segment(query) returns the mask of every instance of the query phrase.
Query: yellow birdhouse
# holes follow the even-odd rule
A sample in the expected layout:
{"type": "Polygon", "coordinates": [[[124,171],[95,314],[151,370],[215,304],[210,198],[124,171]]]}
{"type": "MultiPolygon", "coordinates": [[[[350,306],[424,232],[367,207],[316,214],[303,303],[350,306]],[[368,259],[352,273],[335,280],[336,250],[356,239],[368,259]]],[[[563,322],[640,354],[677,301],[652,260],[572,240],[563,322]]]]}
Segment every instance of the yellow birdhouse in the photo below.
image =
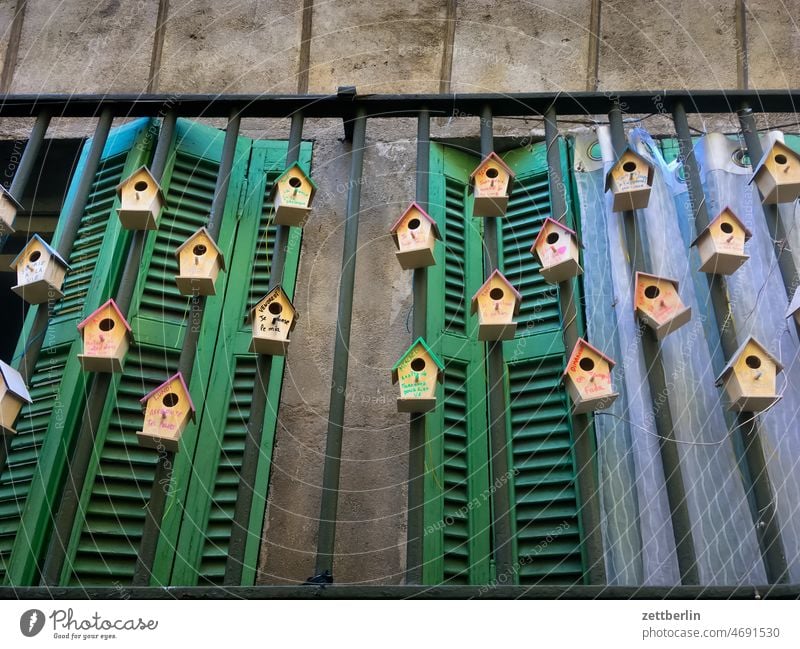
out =
{"type": "Polygon", "coordinates": [[[750,182],[754,180],[762,197],[762,203],[771,204],[792,202],[800,196],[800,156],[792,149],[782,142],[776,141],[764,155],[756,167],[750,182]]]}
{"type": "Polygon", "coordinates": [[[645,324],[653,329],[658,340],[687,323],[691,318],[691,309],[683,304],[678,291],[678,280],[660,277],[637,271],[635,281],[635,307],[637,315],[645,324]]]}
{"type": "Polygon", "coordinates": [[[541,266],[540,273],[548,283],[555,284],[579,275],[583,272],[579,262],[579,243],[576,232],[557,221],[548,217],[544,221],[531,250],[531,254],[537,259],[541,266]]]}
{"type": "Polygon", "coordinates": [[[0,361],[0,407],[0,433],[7,435],[16,435],[15,422],[24,403],[33,403],[21,374],[15,369],[4,362],[0,361]]]}
{"type": "Polygon", "coordinates": [[[731,404],[729,409],[737,411],[758,412],[765,410],[781,398],[777,393],[776,378],[783,368],[780,362],[762,345],[751,335],[736,352],[718,378],[715,384],[723,386],[731,404]]]}
{"type": "Polygon", "coordinates": [[[391,228],[390,232],[397,248],[396,256],[403,269],[412,269],[430,266],[435,264],[434,252],[435,240],[440,238],[437,223],[414,201],[391,228]]]}
{"type": "Polygon", "coordinates": [[[17,214],[23,209],[20,204],[9,192],[5,187],[0,186],[0,234],[13,234],[15,231],[14,226],[17,214]]]}
{"type": "Polygon", "coordinates": [[[17,285],[12,287],[12,290],[30,304],[39,304],[62,298],[63,294],[61,290],[69,266],[56,250],[46,243],[39,235],[35,234],[9,266],[17,271],[17,285]]]}
{"type": "Polygon", "coordinates": [[[215,282],[220,270],[225,270],[224,256],[211,235],[206,228],[202,227],[189,237],[176,251],[179,262],[179,274],[175,279],[181,295],[193,296],[197,295],[206,296],[215,295],[215,282]]]}
{"type": "Polygon", "coordinates": [[[614,389],[611,377],[611,370],[615,364],[614,361],[583,339],[579,339],[572,352],[563,375],[565,383],[573,405],[572,413],[577,414],[604,409],[610,406],[618,396],[614,389]]]}
{"type": "Polygon", "coordinates": [[[726,207],[718,216],[713,219],[691,244],[696,245],[702,262],[699,270],[706,273],[724,275],[729,275],[735,272],[750,257],[744,253],[744,245],[751,237],[751,233],[730,208],[726,207]]]}
{"type": "Polygon", "coordinates": [[[156,230],[161,212],[165,204],[165,200],[160,186],[147,167],[142,166],[116,187],[120,202],[118,214],[123,227],[129,230],[156,230]]]}
{"type": "Polygon", "coordinates": [[[513,339],[516,329],[516,324],[513,320],[514,316],[518,315],[521,298],[520,294],[499,270],[494,270],[486,281],[478,290],[472,299],[471,308],[472,313],[478,313],[479,323],[479,329],[478,336],[480,340],[489,341],[513,339]]]}
{"type": "Polygon", "coordinates": [[[493,152],[484,158],[470,176],[471,187],[474,195],[473,217],[496,217],[505,215],[513,181],[515,174],[503,161],[498,155],[493,152]]]}
{"type": "Polygon", "coordinates": [[[418,338],[392,368],[392,381],[394,385],[399,382],[401,395],[397,400],[397,406],[398,412],[407,412],[418,413],[427,412],[436,408],[436,383],[443,381],[443,364],[422,338],[418,338]]]}
{"type": "Polygon", "coordinates": [[[269,355],[285,355],[288,348],[290,332],[294,329],[297,316],[295,308],[281,287],[277,286],[269,291],[256,305],[251,311],[249,316],[252,326],[252,340],[249,351],[269,355]]]}
{"type": "Polygon", "coordinates": [[[190,419],[194,421],[195,409],[190,394],[180,371],[146,395],[140,400],[145,415],[144,420],[143,431],[137,431],[137,438],[140,445],[144,447],[156,449],[163,449],[174,452],[178,451],[180,438],[190,419]]]}
{"type": "Polygon", "coordinates": [[[800,326],[800,288],[795,291],[795,292],[785,315],[786,318],[793,316],[798,326],[800,326]]]}
{"type": "Polygon", "coordinates": [[[113,299],[110,299],[77,325],[83,339],[83,353],[77,356],[84,371],[120,373],[123,369],[123,365],[132,337],[131,327],[113,299]]]}
{"type": "Polygon", "coordinates": [[[611,190],[613,194],[613,212],[647,208],[654,177],[654,167],[645,158],[629,148],[626,149],[609,171],[606,177],[605,192],[611,190]]]}
{"type": "Polygon", "coordinates": [[[311,210],[311,206],[317,187],[313,180],[309,177],[298,163],[293,163],[277,179],[272,191],[272,198],[275,209],[275,222],[280,225],[303,227],[311,210]]]}

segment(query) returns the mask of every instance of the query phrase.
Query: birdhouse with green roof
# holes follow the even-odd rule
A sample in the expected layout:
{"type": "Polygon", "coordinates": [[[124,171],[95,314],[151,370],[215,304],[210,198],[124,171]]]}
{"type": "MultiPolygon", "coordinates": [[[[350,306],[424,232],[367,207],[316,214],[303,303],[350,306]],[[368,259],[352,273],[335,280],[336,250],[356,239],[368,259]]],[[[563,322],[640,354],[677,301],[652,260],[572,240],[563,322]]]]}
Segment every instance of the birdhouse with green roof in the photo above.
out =
{"type": "Polygon", "coordinates": [[[275,211],[275,222],[280,225],[302,227],[306,222],[310,212],[317,186],[311,178],[298,163],[293,163],[277,178],[272,191],[272,199],[275,211]]]}
{"type": "Polygon", "coordinates": [[[30,304],[40,304],[64,297],[61,289],[69,266],[60,254],[36,233],[11,263],[11,268],[17,271],[17,285],[13,286],[12,290],[30,304]]]}
{"type": "Polygon", "coordinates": [[[412,269],[430,266],[435,264],[434,252],[436,239],[441,239],[437,224],[419,204],[413,202],[393,225],[390,231],[397,249],[396,256],[403,269],[412,269]]]}
{"type": "Polygon", "coordinates": [[[131,327],[113,299],[109,299],[80,323],[77,326],[82,338],[83,346],[83,353],[77,356],[84,371],[122,373],[124,360],[129,348],[132,337],[131,327]]]}
{"type": "Polygon", "coordinates": [[[6,188],[0,185],[0,234],[13,234],[15,231],[15,223],[17,215],[23,208],[20,204],[10,193],[6,188]]]}
{"type": "Polygon", "coordinates": [[[760,412],[767,409],[781,398],[777,393],[777,374],[783,370],[781,363],[754,337],[750,336],[735,353],[718,378],[716,384],[723,387],[729,400],[731,410],[746,412],[760,412]]]}
{"type": "Polygon", "coordinates": [[[478,338],[485,341],[508,340],[513,339],[516,331],[516,322],[512,319],[518,314],[521,301],[521,296],[508,279],[498,270],[494,270],[489,277],[473,296],[471,303],[471,310],[473,314],[477,313],[479,322],[478,338]]]}
{"type": "Polygon", "coordinates": [[[0,434],[9,435],[16,435],[15,423],[23,405],[33,403],[22,376],[17,370],[4,362],[0,361],[0,434]]]}
{"type": "Polygon", "coordinates": [[[697,246],[701,261],[700,272],[722,275],[729,275],[733,273],[747,261],[750,257],[744,252],[745,244],[751,237],[751,233],[731,209],[726,206],[708,225],[698,236],[692,244],[697,246]]]}
{"type": "Polygon", "coordinates": [[[143,165],[118,185],[117,191],[120,202],[120,206],[117,211],[123,227],[128,230],[156,230],[165,201],[160,185],[147,167],[143,165]]]}
{"type": "Polygon", "coordinates": [[[492,152],[487,155],[470,175],[470,185],[474,196],[473,217],[497,217],[505,215],[515,174],[496,153],[492,152]]]}
{"type": "Polygon", "coordinates": [[[222,252],[206,228],[202,227],[189,237],[175,252],[179,262],[179,274],[175,279],[181,295],[189,296],[215,296],[215,283],[220,270],[225,270],[225,264],[222,252]]]}
{"type": "Polygon", "coordinates": [[[563,375],[564,381],[573,405],[573,413],[577,414],[604,409],[610,406],[618,396],[614,389],[611,377],[611,370],[615,364],[613,360],[582,338],[577,341],[570,357],[563,375]]]}
{"type": "Polygon", "coordinates": [[[392,368],[392,382],[400,386],[400,396],[397,400],[397,406],[398,412],[406,412],[419,413],[431,411],[436,407],[436,382],[443,382],[443,374],[444,366],[441,361],[422,338],[418,338],[392,368]]]}
{"type": "Polygon", "coordinates": [[[613,211],[618,212],[646,208],[648,204],[654,177],[654,167],[646,158],[627,147],[622,154],[607,173],[606,177],[605,192],[611,191],[613,195],[613,211]]]}
{"type": "Polygon", "coordinates": [[[756,167],[750,182],[755,181],[762,198],[762,203],[767,204],[787,203],[795,201],[800,195],[800,156],[792,149],[781,141],[775,141],[771,147],[765,152],[761,160],[756,167]]]}
{"type": "Polygon", "coordinates": [[[267,355],[285,355],[289,344],[289,334],[295,327],[297,315],[296,310],[291,301],[280,285],[272,289],[251,309],[249,317],[252,327],[252,338],[249,351],[267,355]]]}
{"type": "Polygon", "coordinates": [[[195,410],[189,390],[180,371],[140,399],[145,415],[144,419],[143,430],[137,432],[137,438],[140,445],[144,447],[173,452],[178,452],[180,438],[190,420],[194,420],[195,410]]]}
{"type": "Polygon", "coordinates": [[[583,272],[579,262],[579,242],[576,232],[558,221],[547,217],[544,221],[535,241],[531,249],[531,253],[541,265],[540,273],[549,284],[557,284],[579,275],[583,272]]]}

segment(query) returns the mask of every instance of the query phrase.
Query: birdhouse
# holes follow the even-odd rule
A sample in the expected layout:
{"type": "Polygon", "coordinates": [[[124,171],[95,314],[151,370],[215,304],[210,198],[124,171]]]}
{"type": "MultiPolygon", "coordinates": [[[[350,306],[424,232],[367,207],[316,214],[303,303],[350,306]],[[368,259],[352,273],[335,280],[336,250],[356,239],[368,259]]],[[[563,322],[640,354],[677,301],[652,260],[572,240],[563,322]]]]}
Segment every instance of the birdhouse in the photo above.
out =
{"type": "Polygon", "coordinates": [[[215,282],[220,270],[225,270],[224,256],[206,227],[202,227],[188,238],[176,251],[179,262],[179,274],[175,279],[181,295],[193,296],[197,295],[206,296],[215,295],[215,282]]]}
{"type": "Polygon", "coordinates": [[[22,210],[22,206],[9,192],[6,188],[0,185],[0,234],[12,234],[15,232],[14,225],[18,212],[22,210]]]}
{"type": "Polygon", "coordinates": [[[776,378],[783,368],[780,362],[773,356],[751,335],[736,352],[717,379],[716,384],[723,386],[730,402],[730,410],[749,412],[759,412],[765,410],[780,399],[776,389],[776,378]]]}
{"type": "Polygon", "coordinates": [[[691,309],[683,304],[678,291],[678,280],[660,277],[637,271],[635,282],[635,305],[636,313],[643,322],[654,330],[657,338],[661,339],[671,332],[686,324],[691,318],[691,309]]]}
{"type": "Polygon", "coordinates": [[[530,251],[541,265],[540,273],[548,283],[555,284],[579,275],[583,272],[579,262],[579,244],[576,232],[561,223],[548,217],[544,222],[530,251]]]}
{"type": "Polygon", "coordinates": [[[512,184],[515,174],[502,160],[498,155],[492,152],[485,158],[481,162],[470,176],[471,187],[474,195],[473,217],[491,217],[504,216],[506,211],[512,184]]]}
{"type": "Polygon", "coordinates": [[[760,192],[763,204],[771,204],[792,202],[800,196],[800,156],[792,149],[782,142],[776,140],[771,148],[765,153],[756,167],[750,182],[754,180],[760,192]]]}
{"type": "Polygon", "coordinates": [[[128,350],[132,336],[131,327],[113,299],[110,299],[77,325],[82,337],[83,345],[83,353],[77,356],[84,371],[122,373],[124,360],[128,350]]]}
{"type": "Polygon", "coordinates": [[[269,291],[256,305],[251,311],[249,316],[252,326],[252,340],[249,351],[269,355],[285,355],[289,342],[289,334],[295,327],[297,315],[295,309],[282,287],[278,286],[269,291]]]}
{"type": "Polygon", "coordinates": [[[143,166],[117,186],[117,191],[120,201],[118,213],[121,222],[124,228],[130,230],[157,230],[161,211],[165,204],[165,200],[160,186],[147,167],[143,166]]]}
{"type": "Polygon", "coordinates": [[[398,412],[409,412],[416,413],[427,412],[434,409],[436,405],[436,383],[443,381],[443,364],[422,338],[418,338],[392,368],[392,384],[400,383],[400,396],[397,400],[397,406],[398,412]]]}
{"type": "Polygon", "coordinates": [[[309,177],[298,163],[293,163],[277,179],[273,188],[272,195],[273,204],[275,209],[275,222],[280,225],[303,227],[311,210],[311,204],[317,188],[313,180],[309,177]]]}
{"type": "Polygon", "coordinates": [[[611,190],[613,194],[613,212],[647,208],[654,176],[654,167],[645,158],[628,147],[608,172],[606,178],[605,192],[611,190]]]}
{"type": "Polygon", "coordinates": [[[514,316],[518,315],[521,298],[520,294],[499,270],[495,270],[473,296],[471,310],[473,314],[477,312],[479,320],[479,331],[478,336],[480,340],[488,341],[513,339],[516,329],[516,324],[513,320],[514,316]]]}
{"type": "Polygon", "coordinates": [[[785,315],[786,318],[793,316],[798,326],[800,326],[800,287],[795,292],[785,315]]]}
{"type": "Polygon", "coordinates": [[[396,256],[403,269],[411,269],[425,267],[435,264],[434,252],[435,240],[441,239],[436,222],[414,201],[395,223],[390,230],[397,248],[396,256]]]}
{"type": "Polygon", "coordinates": [[[751,237],[751,233],[730,208],[726,207],[718,216],[714,218],[698,236],[692,244],[697,246],[701,261],[700,272],[722,275],[729,275],[735,272],[750,257],[744,253],[744,245],[751,237]]]}
{"type": "Polygon", "coordinates": [[[35,234],[9,266],[17,272],[17,285],[12,287],[12,290],[30,304],[39,304],[63,297],[62,288],[66,272],[69,268],[67,263],[56,250],[46,243],[39,235],[35,234]]]}
{"type": "Polygon", "coordinates": [[[563,375],[565,383],[573,405],[573,413],[577,414],[604,409],[611,405],[618,396],[611,380],[611,371],[615,362],[583,339],[579,339],[572,352],[563,375]]]}
{"type": "Polygon", "coordinates": [[[137,438],[140,445],[144,447],[156,449],[162,448],[168,451],[177,452],[180,438],[190,419],[194,420],[195,410],[190,394],[180,371],[146,395],[140,400],[145,415],[144,420],[143,431],[137,431],[137,438]]]}
{"type": "Polygon", "coordinates": [[[21,374],[12,367],[4,362],[0,361],[0,407],[0,433],[8,435],[17,434],[14,428],[15,422],[24,403],[33,403],[21,374]]]}

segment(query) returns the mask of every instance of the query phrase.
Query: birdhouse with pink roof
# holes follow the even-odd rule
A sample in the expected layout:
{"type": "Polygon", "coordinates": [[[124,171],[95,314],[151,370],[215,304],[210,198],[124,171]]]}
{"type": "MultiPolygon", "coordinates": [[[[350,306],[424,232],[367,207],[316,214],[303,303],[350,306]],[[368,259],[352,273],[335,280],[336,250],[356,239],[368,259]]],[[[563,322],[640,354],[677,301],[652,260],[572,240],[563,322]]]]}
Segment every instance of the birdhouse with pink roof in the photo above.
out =
{"type": "Polygon", "coordinates": [[[635,281],[635,308],[637,316],[648,326],[653,329],[658,339],[662,339],[668,334],[690,321],[691,317],[691,309],[683,304],[678,291],[679,284],[677,280],[649,274],[637,271],[635,281]]]}
{"type": "Polygon", "coordinates": [[[396,256],[402,268],[406,270],[430,266],[435,264],[434,248],[436,239],[441,239],[437,224],[419,204],[412,202],[399,219],[395,222],[390,231],[397,249],[396,256]]]}
{"type": "Polygon", "coordinates": [[[190,420],[194,420],[195,410],[189,391],[182,374],[178,372],[141,399],[145,415],[144,420],[143,430],[137,432],[137,438],[141,446],[149,448],[162,449],[173,452],[178,452],[180,438],[190,420]]]}
{"type": "Polygon", "coordinates": [[[496,153],[492,152],[483,159],[470,176],[471,189],[474,195],[473,216],[478,217],[496,217],[505,215],[515,174],[496,153]]]}
{"type": "Polygon", "coordinates": [[[471,304],[471,312],[478,315],[479,322],[478,339],[486,341],[509,340],[514,338],[517,324],[513,319],[518,314],[521,301],[521,296],[508,279],[498,270],[494,270],[489,277],[473,296],[471,304]]]}
{"type": "Polygon", "coordinates": [[[547,217],[544,221],[535,241],[531,249],[531,253],[541,265],[540,273],[548,283],[557,284],[579,275],[583,272],[579,262],[579,249],[580,245],[576,232],[554,219],[547,217]]]}
{"type": "Polygon", "coordinates": [[[123,371],[124,360],[129,348],[132,337],[131,327],[113,299],[109,299],[80,323],[77,326],[83,340],[83,353],[77,355],[84,371],[118,373],[123,371]]]}
{"type": "Polygon", "coordinates": [[[565,384],[573,405],[573,413],[577,414],[604,409],[610,406],[618,396],[614,389],[611,377],[611,370],[615,364],[612,359],[581,338],[577,342],[570,357],[563,375],[565,384]]]}

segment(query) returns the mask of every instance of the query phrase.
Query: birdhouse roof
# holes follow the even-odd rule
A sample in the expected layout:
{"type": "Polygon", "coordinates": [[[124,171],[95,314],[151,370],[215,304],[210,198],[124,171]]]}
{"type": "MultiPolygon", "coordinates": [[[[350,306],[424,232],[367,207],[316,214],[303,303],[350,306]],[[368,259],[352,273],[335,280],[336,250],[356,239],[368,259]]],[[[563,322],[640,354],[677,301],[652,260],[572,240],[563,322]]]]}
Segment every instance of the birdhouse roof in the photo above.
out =
{"type": "Polygon", "coordinates": [[[794,315],[794,313],[800,309],[800,288],[796,290],[787,310],[785,317],[790,317],[794,315]]]}
{"type": "Polygon", "coordinates": [[[549,217],[546,217],[542,224],[542,225],[532,246],[530,252],[538,257],[536,250],[542,238],[547,230],[547,225],[552,224],[559,229],[566,232],[575,238],[575,240],[578,246],[583,247],[582,243],[579,240],[576,232],[568,227],[564,224],[556,220],[549,217]]]}
{"type": "Polygon", "coordinates": [[[732,371],[735,364],[744,353],[747,346],[751,343],[757,347],[769,360],[775,364],[776,369],[776,373],[780,373],[783,369],[781,362],[774,356],[757,340],[753,336],[749,336],[736,351],[718,377],[715,384],[720,385],[727,375],[732,371]]]}
{"type": "MultiPolygon", "coordinates": [[[[292,311],[292,315],[296,317],[297,310],[280,284],[269,289],[267,293],[261,298],[257,302],[250,310],[248,314],[247,321],[248,323],[252,322],[254,314],[260,304],[274,293],[279,292],[282,294],[292,311]]],[[[290,331],[293,330],[296,324],[296,320],[293,320],[290,326],[290,331]]]]}
{"type": "Polygon", "coordinates": [[[510,179],[514,180],[515,174],[509,166],[494,152],[490,152],[478,165],[469,176],[471,182],[473,180],[475,175],[491,160],[495,161],[508,175],[510,179]]]}
{"type": "Polygon", "coordinates": [[[0,184],[0,196],[3,196],[17,208],[17,210],[22,210],[23,208],[19,201],[17,201],[14,197],[9,191],[9,190],[4,187],[0,184]]]}
{"type": "Polygon", "coordinates": [[[182,250],[188,245],[193,242],[194,239],[200,235],[205,235],[211,244],[218,256],[222,270],[225,270],[225,263],[224,256],[213,237],[207,229],[206,227],[201,227],[188,238],[177,248],[175,253],[176,257],[179,257],[182,250]]]}
{"type": "Polygon", "coordinates": [[[441,239],[437,223],[415,200],[406,209],[393,225],[390,229],[390,233],[394,235],[395,234],[406,217],[412,210],[416,209],[431,225],[434,235],[437,239],[441,239]]]}
{"type": "Polygon", "coordinates": [[[311,192],[311,198],[317,190],[317,186],[312,178],[303,168],[298,162],[294,162],[285,169],[279,176],[275,181],[275,185],[282,181],[287,174],[293,169],[296,168],[300,172],[304,179],[310,183],[312,191],[311,192]]]}
{"type": "Polygon", "coordinates": [[[521,295],[514,287],[508,279],[497,269],[495,269],[472,297],[471,306],[471,312],[476,313],[478,306],[478,297],[484,289],[492,280],[495,276],[499,276],[502,282],[512,291],[515,298],[515,303],[514,314],[518,315],[519,311],[519,307],[521,300],[521,295]]]}
{"type": "Polygon", "coordinates": [[[613,180],[613,174],[623,162],[623,158],[627,156],[633,156],[648,167],[648,183],[651,184],[653,180],[654,172],[654,167],[649,160],[631,148],[627,147],[617,159],[606,175],[605,191],[608,191],[611,187],[613,180]]]}
{"type": "Polygon", "coordinates": [[[116,303],[113,299],[109,299],[77,325],[78,331],[82,330],[95,315],[109,306],[111,306],[113,310],[124,325],[128,333],[132,333],[130,325],[116,303]]]}
{"type": "Polygon", "coordinates": [[[189,390],[182,374],[179,370],[177,373],[152,390],[140,399],[140,403],[146,405],[147,401],[156,393],[166,386],[177,380],[179,381],[186,395],[189,402],[189,408],[194,418],[195,408],[193,404],[189,390]]]}
{"type": "Polygon", "coordinates": [[[800,161],[800,155],[783,142],[776,140],[768,150],[764,152],[761,159],[754,169],[753,175],[748,182],[749,185],[764,168],[764,166],[769,156],[774,154],[776,148],[791,157],[796,161],[800,161]]]}
{"type": "Polygon", "coordinates": [[[10,265],[12,269],[16,268],[18,260],[25,255],[28,249],[35,240],[41,243],[43,246],[51,256],[53,258],[67,269],[71,269],[69,265],[58,252],[43,239],[38,234],[34,234],[33,236],[26,244],[17,256],[13,260],[10,265]]]}
{"type": "Polygon", "coordinates": [[[647,273],[639,271],[636,272],[635,281],[637,287],[641,278],[648,278],[656,280],[663,282],[667,282],[672,284],[677,291],[679,288],[679,281],[676,279],[647,273]]]}
{"type": "Polygon", "coordinates": [[[422,346],[437,366],[440,372],[444,371],[444,365],[432,349],[428,345],[422,337],[419,337],[406,351],[398,360],[392,368],[391,370],[393,383],[397,382],[398,378],[398,372],[399,368],[403,362],[413,351],[418,346],[422,346]]]}
{"type": "Polygon", "coordinates": [[[117,185],[116,190],[118,193],[136,177],[140,172],[144,172],[148,177],[152,183],[154,183],[157,189],[157,194],[163,202],[164,196],[160,184],[155,178],[147,166],[143,165],[130,174],[129,176],[117,185]]]}
{"type": "Polygon", "coordinates": [[[609,368],[613,368],[616,364],[614,360],[592,345],[582,338],[579,338],[569,358],[565,369],[562,375],[563,376],[567,375],[570,366],[572,365],[573,361],[582,349],[586,348],[598,355],[609,364],[609,368]]]}
{"type": "Polygon", "coordinates": [[[690,245],[692,246],[696,245],[700,238],[704,236],[717,221],[723,217],[727,213],[730,219],[734,221],[743,229],[745,236],[745,241],[748,241],[752,236],[751,232],[730,207],[725,207],[718,215],[711,220],[704,230],[702,230],[690,245]]]}
{"type": "Polygon", "coordinates": [[[0,373],[5,384],[9,392],[28,403],[33,403],[22,376],[18,371],[3,361],[0,361],[0,373]]]}

